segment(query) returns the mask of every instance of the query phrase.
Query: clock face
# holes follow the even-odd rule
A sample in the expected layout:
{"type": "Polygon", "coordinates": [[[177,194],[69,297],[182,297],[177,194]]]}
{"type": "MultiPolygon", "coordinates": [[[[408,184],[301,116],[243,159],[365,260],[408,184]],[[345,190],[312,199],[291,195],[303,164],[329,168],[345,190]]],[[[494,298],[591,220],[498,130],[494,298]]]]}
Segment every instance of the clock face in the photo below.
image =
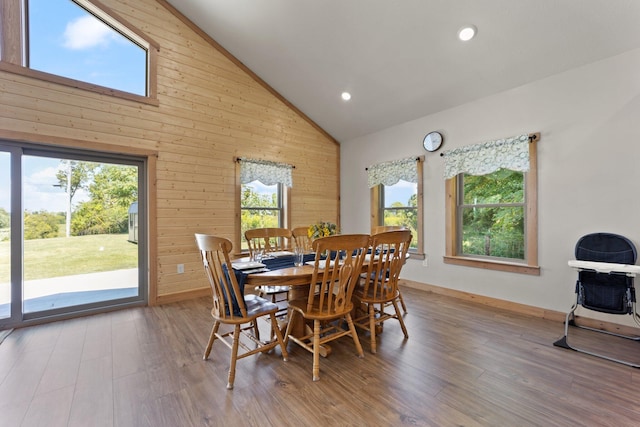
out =
{"type": "Polygon", "coordinates": [[[440,148],[442,143],[443,139],[442,135],[438,132],[433,131],[427,134],[423,141],[423,145],[424,149],[431,152],[435,151],[440,148]]]}

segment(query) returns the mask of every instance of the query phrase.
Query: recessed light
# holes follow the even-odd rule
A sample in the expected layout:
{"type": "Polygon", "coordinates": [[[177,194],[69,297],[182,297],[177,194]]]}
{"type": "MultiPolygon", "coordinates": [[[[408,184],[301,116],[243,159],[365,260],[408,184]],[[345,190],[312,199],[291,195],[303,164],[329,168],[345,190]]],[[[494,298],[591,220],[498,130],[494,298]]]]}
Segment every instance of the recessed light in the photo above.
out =
{"type": "Polygon", "coordinates": [[[341,95],[342,99],[345,101],[349,101],[351,98],[351,94],[348,92],[343,92],[341,95]]]}
{"type": "Polygon", "coordinates": [[[477,29],[474,25],[470,25],[462,28],[458,31],[458,36],[460,40],[465,41],[471,40],[476,34],[477,33],[477,29]]]}

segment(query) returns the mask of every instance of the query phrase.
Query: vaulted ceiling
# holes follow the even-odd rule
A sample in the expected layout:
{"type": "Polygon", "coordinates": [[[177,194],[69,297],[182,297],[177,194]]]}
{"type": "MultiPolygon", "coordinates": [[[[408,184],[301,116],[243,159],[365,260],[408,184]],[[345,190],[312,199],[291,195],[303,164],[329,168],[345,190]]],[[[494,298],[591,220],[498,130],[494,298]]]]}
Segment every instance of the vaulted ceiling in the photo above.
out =
{"type": "Polygon", "coordinates": [[[633,0],[167,0],[176,8],[301,111],[340,142],[346,141],[574,68],[640,47],[640,1],[633,0]],[[465,24],[473,24],[478,30],[476,37],[467,43],[457,39],[457,31],[465,24]],[[352,98],[347,102],[340,98],[343,91],[351,92],[352,98]]]}

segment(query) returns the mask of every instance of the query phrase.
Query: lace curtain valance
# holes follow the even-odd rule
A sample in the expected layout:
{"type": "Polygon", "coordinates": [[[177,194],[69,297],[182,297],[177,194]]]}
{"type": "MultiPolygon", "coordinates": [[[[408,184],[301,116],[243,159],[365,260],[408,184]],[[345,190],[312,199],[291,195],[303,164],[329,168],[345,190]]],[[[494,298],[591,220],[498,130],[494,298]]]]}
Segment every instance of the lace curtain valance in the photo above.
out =
{"type": "Polygon", "coordinates": [[[258,180],[265,185],[272,185],[280,183],[288,187],[292,187],[292,172],[293,166],[287,164],[255,159],[237,159],[240,163],[240,180],[242,184],[246,184],[258,180]]]}
{"type": "Polygon", "coordinates": [[[491,173],[503,168],[526,173],[529,169],[529,146],[530,138],[528,133],[516,136],[467,146],[443,152],[444,162],[444,178],[449,179],[460,173],[465,173],[473,175],[483,175],[491,173]]]}
{"type": "Polygon", "coordinates": [[[402,179],[402,180],[413,183],[418,183],[418,178],[417,165],[418,159],[415,157],[381,163],[367,167],[368,177],[368,182],[369,188],[382,184],[389,186],[396,184],[402,179]]]}

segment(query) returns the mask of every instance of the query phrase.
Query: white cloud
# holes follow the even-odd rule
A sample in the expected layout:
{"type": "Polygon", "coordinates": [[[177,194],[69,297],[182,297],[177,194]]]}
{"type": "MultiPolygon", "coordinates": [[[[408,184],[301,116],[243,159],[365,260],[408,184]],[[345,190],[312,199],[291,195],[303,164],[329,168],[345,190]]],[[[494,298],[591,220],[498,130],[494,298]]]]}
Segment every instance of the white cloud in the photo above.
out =
{"type": "Polygon", "coordinates": [[[46,210],[54,212],[57,211],[65,211],[65,206],[66,194],[59,188],[53,187],[58,181],[56,177],[57,168],[50,167],[36,171],[29,176],[25,176],[23,180],[23,208],[30,211],[46,210]]]}
{"type": "MultiPolygon", "coordinates": [[[[23,209],[32,212],[38,211],[65,212],[69,200],[64,188],[57,187],[58,181],[56,174],[60,167],[60,160],[25,156],[26,160],[23,164],[23,176],[22,181],[23,193],[22,197],[23,209]]],[[[10,184],[11,180],[8,171],[0,170],[0,207],[11,212],[10,191],[10,184]]],[[[81,203],[90,200],[89,193],[82,189],[78,189],[72,200],[74,209],[81,203]]]]}
{"type": "MultiPolygon", "coordinates": [[[[24,177],[23,182],[23,208],[32,212],[43,210],[51,212],[65,212],[68,201],[67,195],[64,189],[57,187],[58,181],[56,174],[59,167],[48,167],[36,171],[24,177]]],[[[73,207],[77,206],[81,202],[88,200],[87,193],[80,188],[73,197],[73,207]]]]}
{"type": "Polygon", "coordinates": [[[92,16],[83,16],[67,24],[64,34],[64,47],[74,50],[78,50],[108,45],[112,38],[113,34],[113,30],[99,20],[92,16]]]}
{"type": "Polygon", "coordinates": [[[34,185],[51,185],[58,182],[56,175],[59,168],[57,167],[48,167],[38,170],[37,170],[28,177],[27,177],[26,181],[34,185]]]}

